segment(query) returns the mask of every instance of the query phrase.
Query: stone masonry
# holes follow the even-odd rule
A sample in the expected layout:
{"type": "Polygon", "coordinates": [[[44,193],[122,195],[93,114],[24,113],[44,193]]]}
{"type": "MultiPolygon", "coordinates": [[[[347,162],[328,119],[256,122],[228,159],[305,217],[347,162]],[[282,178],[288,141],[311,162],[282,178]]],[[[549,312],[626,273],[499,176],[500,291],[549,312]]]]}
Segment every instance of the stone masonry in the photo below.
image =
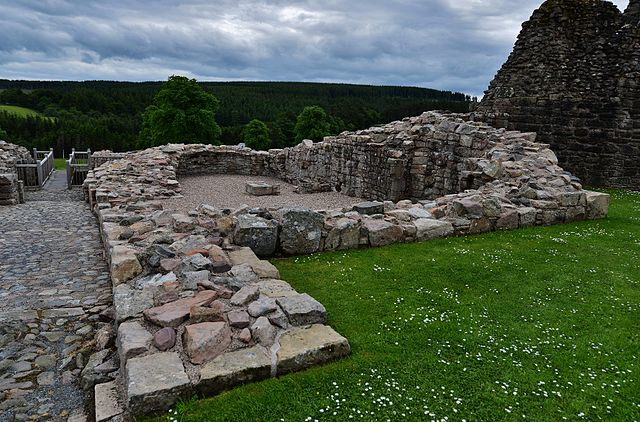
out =
{"type": "Polygon", "coordinates": [[[98,421],[121,417],[125,410],[117,406],[120,396],[128,412],[135,415],[166,409],[179,398],[193,393],[214,394],[242,383],[298,370],[345,356],[350,352],[348,341],[326,325],[329,315],[320,303],[281,280],[276,267],[260,258],[280,254],[302,254],[434,239],[440,237],[607,217],[609,195],[585,191],[579,181],[561,168],[548,145],[535,142],[535,134],[506,131],[471,121],[469,115],[446,115],[432,112],[369,130],[329,137],[317,144],[307,142],[290,149],[257,152],[247,148],[200,145],[167,145],[129,154],[112,162],[104,152],[105,163],[91,171],[84,184],[85,196],[98,218],[109,263],[114,300],[120,375],[116,381],[95,386],[98,421]],[[180,196],[179,174],[216,174],[220,173],[278,177],[296,183],[303,190],[319,191],[334,189],[372,199],[341,210],[221,208],[204,204],[187,215],[164,209],[162,199],[180,196]]]}
{"type": "Polygon", "coordinates": [[[16,168],[16,163],[29,162],[34,161],[26,148],[3,141],[0,141],[0,206],[7,205],[15,205],[24,202],[24,186],[18,179],[16,168]]]}
{"type": "Polygon", "coordinates": [[[560,164],[582,179],[585,184],[638,188],[640,184],[640,0],[632,0],[623,14],[611,2],[599,0],[548,0],[543,3],[524,24],[513,51],[489,87],[478,109],[476,119],[486,121],[494,126],[517,130],[537,132],[539,141],[549,143],[558,156],[560,164]]]}

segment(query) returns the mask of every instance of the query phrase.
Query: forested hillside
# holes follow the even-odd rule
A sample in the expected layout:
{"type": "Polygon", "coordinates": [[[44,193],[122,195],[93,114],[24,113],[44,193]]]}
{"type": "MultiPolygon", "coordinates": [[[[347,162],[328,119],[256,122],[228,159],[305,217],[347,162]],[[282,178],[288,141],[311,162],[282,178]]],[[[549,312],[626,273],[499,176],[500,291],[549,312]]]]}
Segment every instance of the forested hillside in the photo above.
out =
{"type": "MultiPolygon", "coordinates": [[[[412,87],[280,82],[201,82],[200,87],[219,98],[220,106],[215,118],[222,130],[221,141],[227,144],[235,144],[242,141],[242,129],[250,120],[259,119],[267,124],[274,148],[295,144],[293,130],[298,115],[306,106],[317,105],[325,109],[329,119],[332,133],[366,128],[430,110],[443,109],[460,112],[467,111],[471,98],[460,93],[412,87]]],[[[101,81],[73,82],[20,81],[0,80],[0,104],[19,106],[33,109],[45,117],[34,115],[27,117],[0,111],[0,127],[8,133],[7,140],[29,147],[46,148],[53,147],[58,155],[72,148],[110,149],[118,151],[134,149],[139,146],[138,139],[142,121],[141,116],[162,86],[162,82],[144,82],[140,83],[101,81]]]]}

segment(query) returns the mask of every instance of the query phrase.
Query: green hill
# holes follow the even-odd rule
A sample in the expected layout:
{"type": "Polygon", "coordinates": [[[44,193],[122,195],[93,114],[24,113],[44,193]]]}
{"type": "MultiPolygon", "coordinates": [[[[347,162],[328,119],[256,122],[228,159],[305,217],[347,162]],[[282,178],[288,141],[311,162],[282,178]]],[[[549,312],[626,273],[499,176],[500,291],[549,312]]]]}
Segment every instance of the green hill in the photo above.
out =
{"type": "Polygon", "coordinates": [[[16,115],[20,117],[24,117],[35,116],[44,117],[42,114],[34,110],[27,108],[18,106],[8,105],[0,105],[0,111],[4,111],[8,113],[16,115]]]}

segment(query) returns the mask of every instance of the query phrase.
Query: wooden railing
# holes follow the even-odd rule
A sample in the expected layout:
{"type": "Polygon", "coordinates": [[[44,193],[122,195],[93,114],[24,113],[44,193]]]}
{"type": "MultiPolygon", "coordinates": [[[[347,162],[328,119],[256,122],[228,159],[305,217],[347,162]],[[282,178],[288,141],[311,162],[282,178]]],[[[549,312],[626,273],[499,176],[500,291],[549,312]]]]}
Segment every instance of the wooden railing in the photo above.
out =
{"type": "Polygon", "coordinates": [[[91,167],[91,150],[83,151],[76,151],[72,148],[72,152],[69,158],[66,162],[67,178],[67,185],[70,190],[74,186],[82,185],[91,167]]]}
{"type": "Polygon", "coordinates": [[[18,179],[23,181],[25,187],[42,187],[50,177],[54,170],[54,156],[53,149],[46,151],[38,151],[34,147],[33,154],[35,163],[18,163],[16,164],[18,179]]]}

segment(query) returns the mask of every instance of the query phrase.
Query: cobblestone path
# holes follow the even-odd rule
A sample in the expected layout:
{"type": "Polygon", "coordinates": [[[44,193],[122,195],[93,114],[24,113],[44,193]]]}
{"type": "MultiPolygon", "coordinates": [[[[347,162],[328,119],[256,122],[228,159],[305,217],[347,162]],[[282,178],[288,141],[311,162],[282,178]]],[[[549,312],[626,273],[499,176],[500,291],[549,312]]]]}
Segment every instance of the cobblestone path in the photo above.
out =
{"type": "MultiPolygon", "coordinates": [[[[85,395],[80,385],[80,372],[93,350],[95,330],[102,313],[109,308],[111,300],[108,268],[104,260],[97,223],[78,190],[67,191],[58,179],[50,181],[45,190],[27,193],[25,204],[0,208],[0,421],[27,420],[84,421],[85,395]]],[[[65,177],[59,171],[54,176],[65,177]]]]}

